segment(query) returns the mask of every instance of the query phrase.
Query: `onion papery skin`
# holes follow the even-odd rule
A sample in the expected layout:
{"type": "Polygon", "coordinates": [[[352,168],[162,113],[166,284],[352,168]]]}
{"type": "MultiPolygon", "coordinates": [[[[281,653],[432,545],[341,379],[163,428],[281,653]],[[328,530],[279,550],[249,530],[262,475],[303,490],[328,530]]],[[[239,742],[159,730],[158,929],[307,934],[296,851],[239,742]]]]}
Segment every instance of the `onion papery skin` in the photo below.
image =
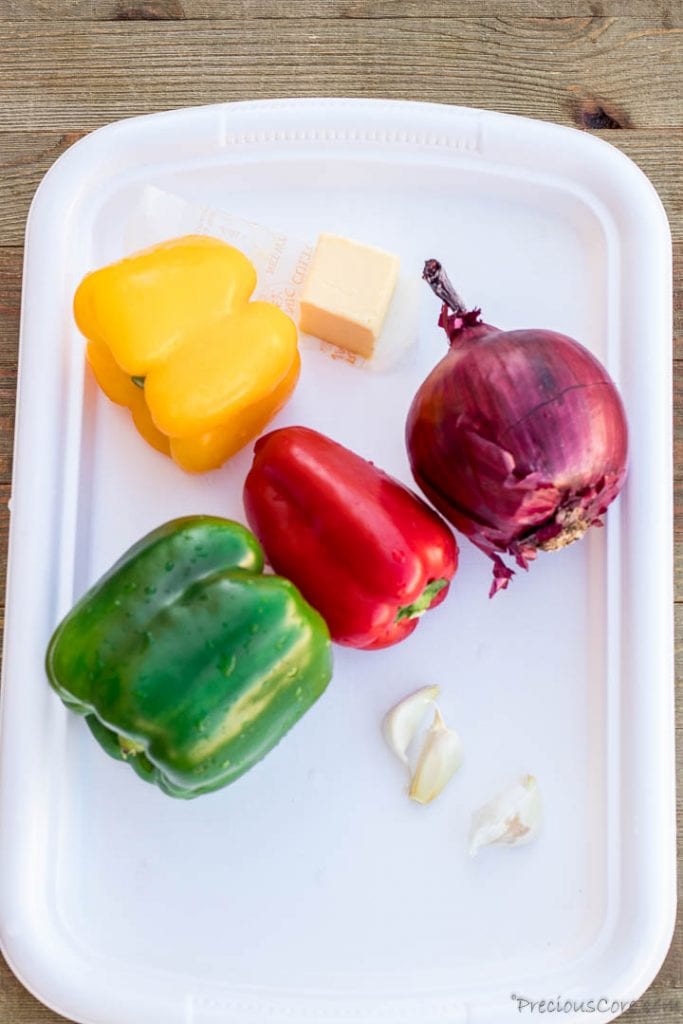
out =
{"type": "Polygon", "coordinates": [[[414,479],[431,502],[455,526],[495,562],[491,595],[506,587],[513,573],[499,557],[506,552],[525,570],[540,550],[554,550],[580,538],[590,526],[601,526],[603,514],[620,491],[627,472],[628,430],[624,407],[615,385],[600,362],[583,346],[571,338],[552,331],[534,329],[503,331],[479,321],[479,310],[450,312],[444,303],[439,322],[449,337],[450,349],[421,385],[410,407],[406,425],[406,442],[414,479]]]}

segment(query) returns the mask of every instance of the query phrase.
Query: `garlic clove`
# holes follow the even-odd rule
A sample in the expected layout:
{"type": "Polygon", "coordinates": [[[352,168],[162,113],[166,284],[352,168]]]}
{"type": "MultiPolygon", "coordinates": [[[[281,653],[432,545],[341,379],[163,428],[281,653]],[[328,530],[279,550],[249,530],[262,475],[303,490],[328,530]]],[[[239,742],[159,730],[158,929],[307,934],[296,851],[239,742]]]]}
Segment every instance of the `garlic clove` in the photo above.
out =
{"type": "Polygon", "coordinates": [[[426,735],[409,791],[410,798],[422,804],[427,804],[437,797],[450,779],[462,764],[463,758],[463,749],[459,734],[446,726],[438,709],[436,709],[433,722],[426,735]]]}
{"type": "Polygon", "coordinates": [[[429,706],[433,704],[440,692],[439,685],[431,685],[422,688],[407,696],[397,704],[386,714],[383,724],[383,733],[388,746],[406,766],[410,767],[407,755],[407,751],[418,730],[426,712],[429,706]]]}
{"type": "Polygon", "coordinates": [[[472,858],[482,846],[494,844],[512,846],[523,845],[532,841],[538,834],[542,819],[542,804],[539,786],[535,777],[531,775],[527,775],[499,794],[473,814],[470,834],[469,853],[472,858]]]}

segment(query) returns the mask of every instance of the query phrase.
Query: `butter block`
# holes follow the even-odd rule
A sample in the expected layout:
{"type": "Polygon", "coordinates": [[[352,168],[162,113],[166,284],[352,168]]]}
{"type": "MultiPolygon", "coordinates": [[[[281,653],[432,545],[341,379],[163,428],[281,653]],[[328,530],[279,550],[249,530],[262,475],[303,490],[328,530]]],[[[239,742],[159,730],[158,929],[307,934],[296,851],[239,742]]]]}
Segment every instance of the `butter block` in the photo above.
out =
{"type": "Polygon", "coordinates": [[[300,297],[300,327],[302,331],[367,358],[371,355],[382,328],[397,282],[399,270],[399,259],[394,254],[331,234],[320,234],[300,297]]]}

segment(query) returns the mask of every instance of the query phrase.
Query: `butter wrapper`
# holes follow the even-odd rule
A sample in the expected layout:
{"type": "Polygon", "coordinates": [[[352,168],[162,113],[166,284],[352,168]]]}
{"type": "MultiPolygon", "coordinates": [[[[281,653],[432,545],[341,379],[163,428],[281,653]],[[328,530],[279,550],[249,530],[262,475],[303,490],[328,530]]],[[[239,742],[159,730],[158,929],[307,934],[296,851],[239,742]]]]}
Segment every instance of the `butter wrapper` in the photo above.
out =
{"type": "MultiPolygon", "coordinates": [[[[242,251],[256,267],[257,281],[254,298],[276,304],[298,324],[301,290],[313,256],[315,243],[239,217],[226,210],[191,202],[180,196],[151,185],[142,187],[137,201],[132,206],[123,236],[127,251],[135,251],[184,234],[204,234],[219,238],[242,251]]],[[[318,350],[331,358],[374,371],[386,370],[397,363],[417,337],[420,281],[418,277],[401,274],[372,358],[367,360],[356,354],[300,332],[301,350],[318,350]]]]}

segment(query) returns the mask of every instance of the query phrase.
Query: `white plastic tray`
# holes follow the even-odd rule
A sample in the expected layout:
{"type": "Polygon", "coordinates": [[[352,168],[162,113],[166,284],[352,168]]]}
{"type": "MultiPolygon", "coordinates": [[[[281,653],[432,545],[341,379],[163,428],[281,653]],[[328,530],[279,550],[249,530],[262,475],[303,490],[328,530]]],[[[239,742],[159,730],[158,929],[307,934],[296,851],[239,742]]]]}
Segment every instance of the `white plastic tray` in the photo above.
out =
{"type": "MultiPolygon", "coordinates": [[[[34,199],[27,230],[0,738],[0,935],[4,954],[27,987],[60,1013],[88,1024],[342,1024],[497,1024],[520,1017],[519,998],[607,1000],[590,1020],[613,1020],[618,1002],[636,998],[654,977],[670,941],[675,903],[671,579],[671,269],[668,224],[655,192],[636,166],[609,145],[573,130],[499,114],[434,105],[350,100],[292,100],[183,110],[114,124],[77,143],[49,172],[34,199]],[[48,636],[74,600],[135,538],[174,515],[201,511],[242,518],[241,485],[252,455],[247,449],[217,473],[192,479],[140,442],[125,413],[100,397],[84,368],[83,345],[71,317],[71,296],[83,272],[123,255],[126,214],[145,183],[312,240],[326,229],[396,250],[409,270],[433,255],[443,260],[467,301],[482,304],[487,321],[504,327],[545,326],[580,338],[604,360],[623,392],[631,427],[631,467],[627,487],[608,515],[606,529],[518,574],[508,592],[488,601],[488,560],[463,540],[462,566],[448,600],[401,646],[377,654],[336,649],[336,674],[326,695],[277,749],[235,786],[193,802],[172,801],[100,752],[81,720],[67,713],[46,683],[42,657],[48,636]],[[401,768],[384,747],[378,728],[385,710],[407,691],[434,680],[442,685],[444,711],[463,735],[467,762],[444,796],[428,809],[408,802],[401,768]],[[545,802],[545,828],[537,843],[517,850],[488,849],[472,862],[465,851],[470,811],[525,770],[538,776],[545,802]]],[[[409,482],[402,427],[411,395],[444,350],[436,302],[424,287],[419,345],[397,367],[374,375],[306,350],[301,385],[276,423],[306,423],[330,434],[409,482]]],[[[587,1018],[564,1010],[563,1021],[587,1018]]]]}

